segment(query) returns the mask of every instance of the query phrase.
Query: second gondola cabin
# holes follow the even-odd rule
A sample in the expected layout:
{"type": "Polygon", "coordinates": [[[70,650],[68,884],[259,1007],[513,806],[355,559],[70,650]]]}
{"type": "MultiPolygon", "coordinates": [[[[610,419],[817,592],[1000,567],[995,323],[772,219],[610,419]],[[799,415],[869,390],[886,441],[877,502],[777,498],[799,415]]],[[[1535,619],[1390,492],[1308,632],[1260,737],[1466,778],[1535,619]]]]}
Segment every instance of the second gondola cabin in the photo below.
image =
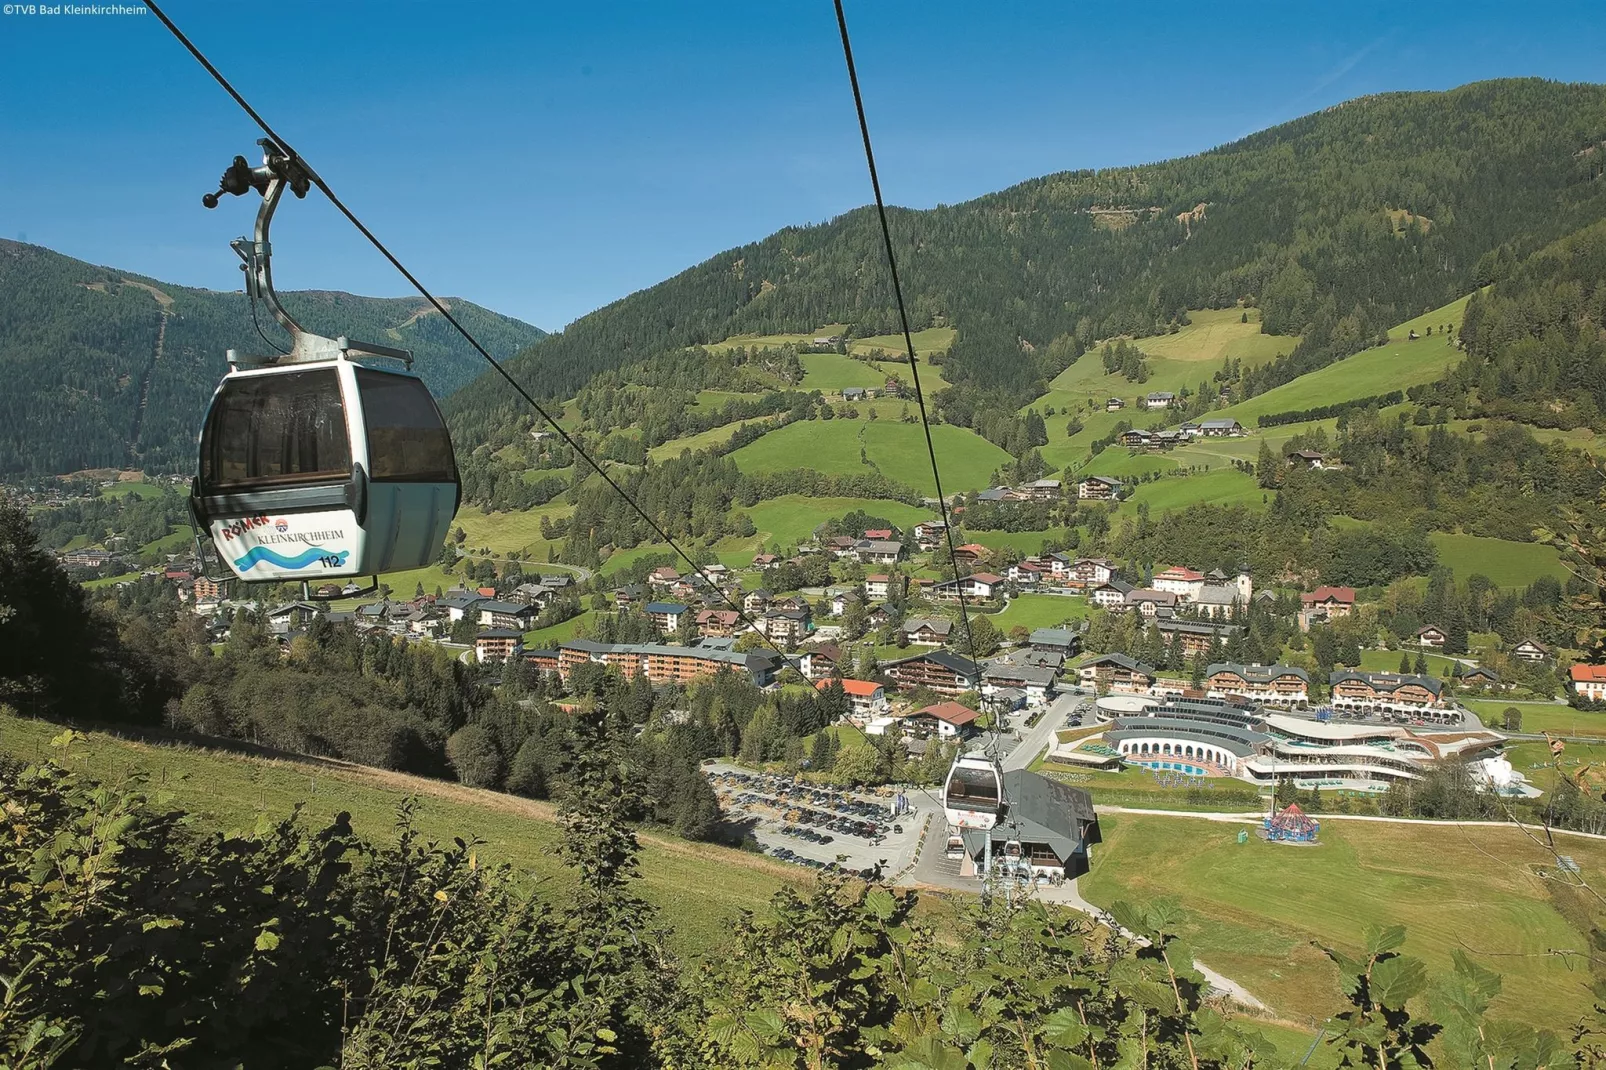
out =
{"type": "Polygon", "coordinates": [[[990,829],[997,823],[1003,799],[1002,771],[996,760],[984,754],[961,754],[954,759],[944,786],[944,811],[950,828],[990,829]]]}

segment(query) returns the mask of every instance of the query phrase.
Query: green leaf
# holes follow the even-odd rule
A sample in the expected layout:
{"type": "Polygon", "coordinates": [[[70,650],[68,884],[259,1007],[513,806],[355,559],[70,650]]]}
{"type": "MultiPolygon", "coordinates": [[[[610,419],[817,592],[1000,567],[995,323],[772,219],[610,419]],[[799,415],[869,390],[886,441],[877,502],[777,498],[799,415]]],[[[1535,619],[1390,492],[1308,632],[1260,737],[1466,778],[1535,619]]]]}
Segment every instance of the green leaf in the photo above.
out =
{"type": "Polygon", "coordinates": [[[886,921],[892,918],[897,908],[896,898],[884,888],[878,887],[872,887],[865,896],[865,905],[878,920],[886,921]]]}
{"type": "Polygon", "coordinates": [[[1046,1016],[1042,1024],[1042,1035],[1045,1041],[1051,1045],[1062,1048],[1071,1048],[1083,1043],[1088,1034],[1087,1028],[1083,1025],[1077,1012],[1071,1008],[1063,1007],[1046,1016]]]}
{"type": "Polygon", "coordinates": [[[278,947],[281,939],[279,935],[271,930],[265,929],[257,934],[255,941],[255,949],[260,952],[271,951],[278,947]]]}
{"type": "Polygon", "coordinates": [[[1367,956],[1375,957],[1397,950],[1404,944],[1407,929],[1402,925],[1382,927],[1375,924],[1371,924],[1366,927],[1364,935],[1367,956]]]}
{"type": "Polygon", "coordinates": [[[1371,993],[1375,1002],[1389,1008],[1402,1008],[1409,999],[1419,994],[1424,988],[1427,977],[1425,965],[1418,959],[1401,956],[1379,962],[1374,966],[1371,977],[1371,993]]]}

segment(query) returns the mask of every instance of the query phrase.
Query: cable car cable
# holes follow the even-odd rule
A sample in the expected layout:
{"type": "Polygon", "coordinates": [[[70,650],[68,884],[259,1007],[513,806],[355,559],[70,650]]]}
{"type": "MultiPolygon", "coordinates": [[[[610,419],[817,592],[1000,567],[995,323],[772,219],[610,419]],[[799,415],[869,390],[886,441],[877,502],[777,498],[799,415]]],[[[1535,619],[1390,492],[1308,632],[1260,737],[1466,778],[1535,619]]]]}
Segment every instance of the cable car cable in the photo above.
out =
{"type": "MultiPolygon", "coordinates": [[[[970,661],[977,666],[976,651],[958,562],[949,510],[942,488],[939,466],[923,391],[920,384],[917,358],[914,347],[884,199],[874,158],[872,142],[854,60],[843,0],[834,0],[834,7],[878,216],[882,238],[892,282],[933,477],[960,608],[961,621],[970,661]]],[[[999,810],[1006,810],[1008,805],[999,755],[999,714],[994,710],[992,717],[990,756],[997,772],[999,810]]]]}
{"type": "Polygon", "coordinates": [[[777,644],[754,626],[754,622],[740,604],[725,594],[706,572],[584,449],[506,369],[417,278],[361,221],[307,162],[251,105],[155,2],[145,5],[285,155],[296,162],[331,203],[458,332],[490,365],[616,493],[628,503],[656,534],[702,578],[708,585],[782,660],[783,665],[790,665],[790,660],[777,644]]]}
{"type": "Polygon", "coordinates": [[[874,158],[872,143],[857,74],[842,0],[834,0],[837,21],[878,214],[882,236],[908,356],[915,393],[945,532],[951,566],[954,572],[966,645],[974,664],[976,654],[969,620],[968,609],[960,576],[949,511],[943,492],[926,404],[920,381],[917,361],[885,206],[874,158]]]}

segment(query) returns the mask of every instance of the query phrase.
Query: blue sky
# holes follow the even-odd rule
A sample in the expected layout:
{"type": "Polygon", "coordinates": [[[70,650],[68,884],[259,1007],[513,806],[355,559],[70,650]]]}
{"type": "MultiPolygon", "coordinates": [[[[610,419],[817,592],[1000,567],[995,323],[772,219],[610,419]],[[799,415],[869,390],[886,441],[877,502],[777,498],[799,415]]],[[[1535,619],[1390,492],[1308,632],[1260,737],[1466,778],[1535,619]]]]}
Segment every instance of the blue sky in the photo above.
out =
{"type": "MultiPolygon", "coordinates": [[[[821,221],[870,200],[830,2],[445,4],[280,0],[268,5],[170,0],[167,11],[426,284],[552,329],[729,247],[795,223],[821,221]]],[[[885,192],[891,202],[918,207],[967,199],[1049,171],[1135,163],[1188,154],[1365,92],[1442,88],[1501,75],[1601,81],[1606,8],[1580,4],[1090,4],[850,0],[848,10],[885,192]]],[[[178,283],[236,289],[238,274],[226,240],[247,230],[254,207],[236,199],[209,213],[198,202],[234,153],[254,154],[257,131],[152,16],[109,17],[0,15],[0,234],[178,283]]],[[[407,286],[328,206],[310,199],[282,208],[274,233],[279,284],[400,295],[407,286]]]]}

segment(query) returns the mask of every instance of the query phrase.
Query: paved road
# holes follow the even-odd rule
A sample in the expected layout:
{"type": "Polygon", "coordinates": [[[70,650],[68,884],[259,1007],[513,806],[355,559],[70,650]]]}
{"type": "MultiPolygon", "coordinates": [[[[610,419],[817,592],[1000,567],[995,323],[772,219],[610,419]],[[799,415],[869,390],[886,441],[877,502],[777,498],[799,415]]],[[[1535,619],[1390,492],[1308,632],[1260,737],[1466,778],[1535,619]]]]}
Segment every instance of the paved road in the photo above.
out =
{"type": "Polygon", "coordinates": [[[1021,741],[1002,761],[1005,772],[1026,768],[1046,749],[1055,742],[1055,731],[1064,727],[1072,711],[1086,697],[1067,693],[1058,697],[1034,727],[1025,732],[1021,741]]]}

